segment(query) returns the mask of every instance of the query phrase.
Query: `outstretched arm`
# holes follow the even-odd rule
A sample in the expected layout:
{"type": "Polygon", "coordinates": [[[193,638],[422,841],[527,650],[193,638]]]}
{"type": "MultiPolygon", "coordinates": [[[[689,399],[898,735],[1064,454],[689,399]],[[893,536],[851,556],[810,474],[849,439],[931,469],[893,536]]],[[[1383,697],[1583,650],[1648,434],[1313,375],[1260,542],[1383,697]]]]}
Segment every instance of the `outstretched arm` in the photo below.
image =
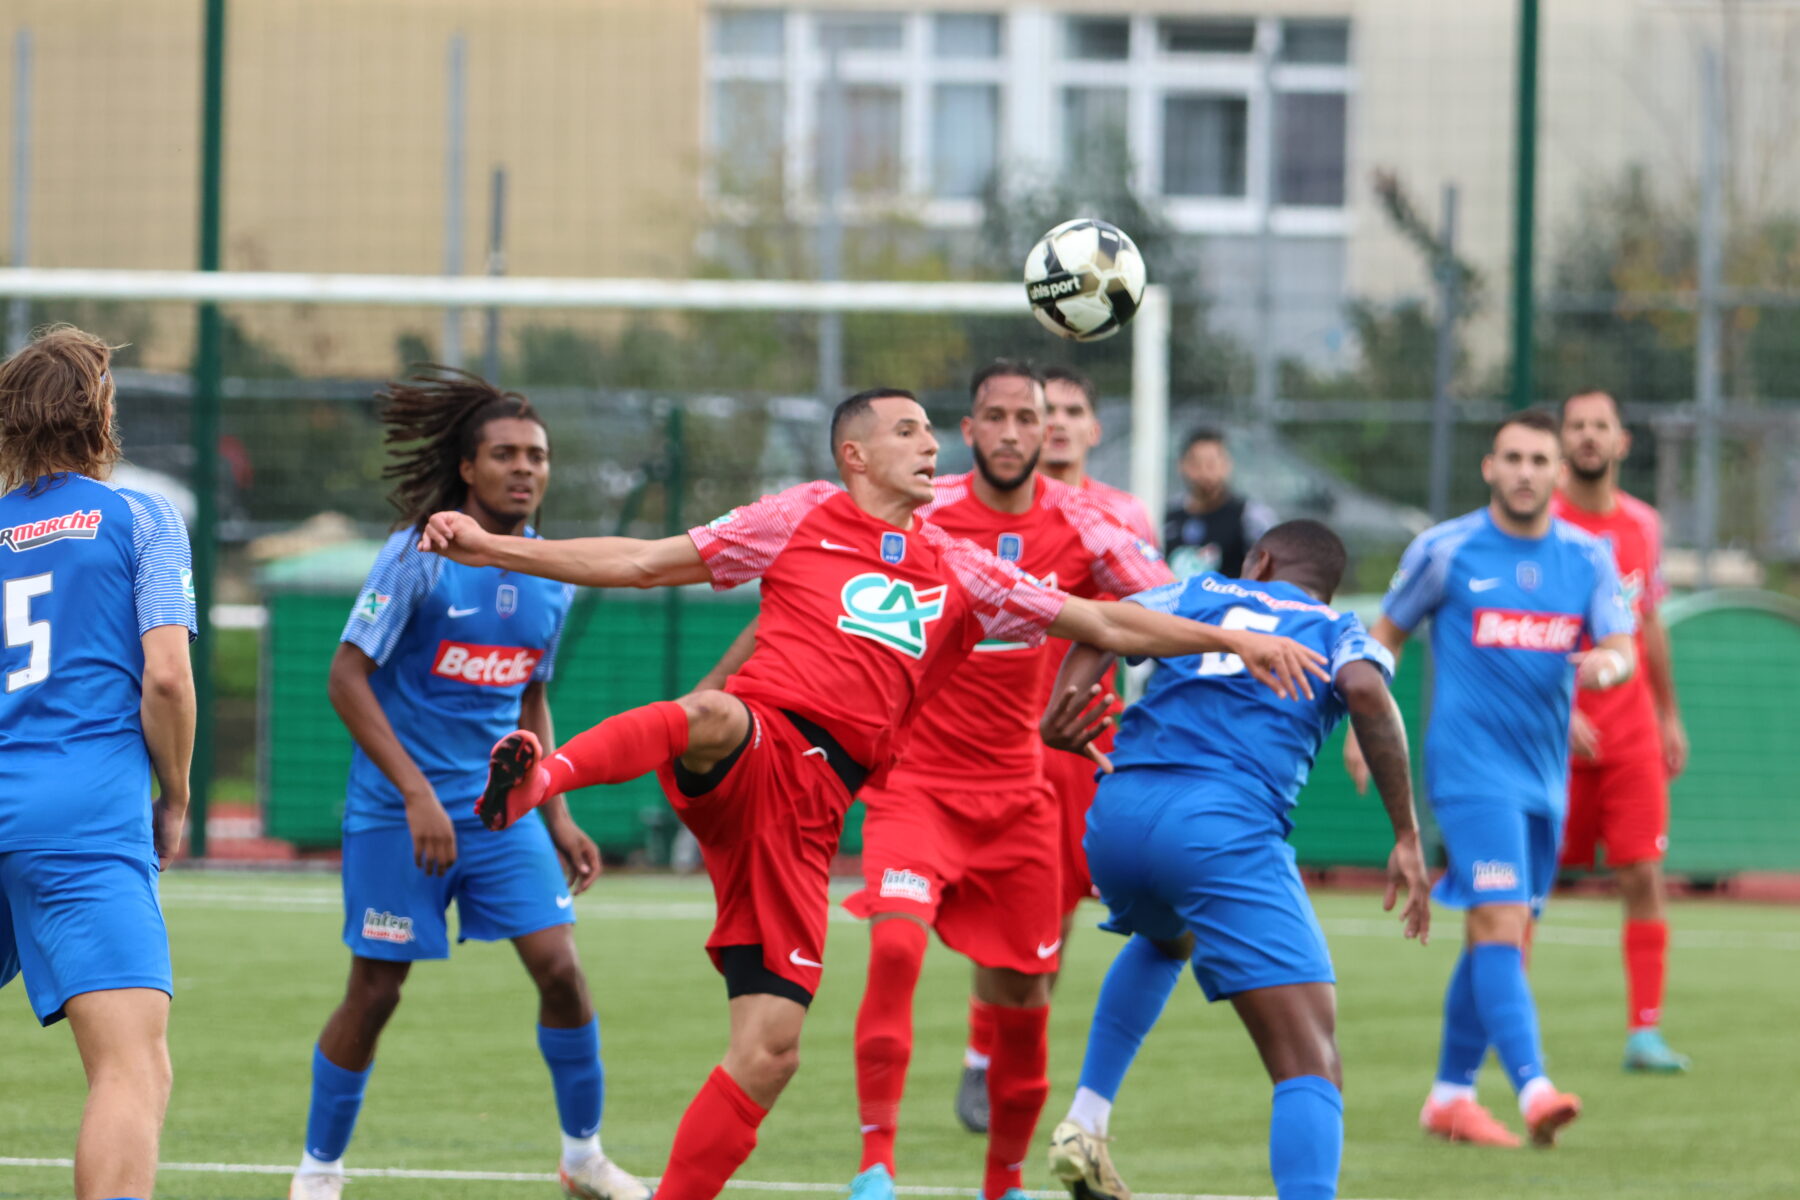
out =
{"type": "Polygon", "coordinates": [[[1407,895],[1402,917],[1406,936],[1428,941],[1430,916],[1428,899],[1429,883],[1423,859],[1417,816],[1413,801],[1408,746],[1403,720],[1380,669],[1368,661],[1351,661],[1339,671],[1335,686],[1345,701],[1369,771],[1373,777],[1394,833],[1394,847],[1388,862],[1384,911],[1391,911],[1403,889],[1407,895]]]}
{"type": "Polygon", "coordinates": [[[1050,634],[1121,655],[1148,657],[1171,657],[1216,651],[1238,655],[1253,676],[1284,698],[1314,695],[1308,675],[1329,683],[1325,656],[1291,639],[1248,631],[1230,630],[1158,612],[1133,603],[1088,601],[1071,595],[1049,628],[1050,634]]]}
{"type": "Polygon", "coordinates": [[[1078,642],[1071,645],[1060,666],[1046,710],[1040,721],[1040,733],[1045,743],[1053,748],[1088,756],[1107,774],[1113,767],[1106,755],[1093,747],[1092,742],[1111,722],[1116,697],[1103,686],[1114,662],[1113,654],[1095,647],[1078,642]]]}
{"type": "Polygon", "coordinates": [[[713,578],[692,539],[686,533],[655,540],[615,537],[568,539],[529,538],[488,533],[473,518],[459,511],[433,513],[420,537],[417,547],[471,566],[497,566],[532,576],[597,588],[647,588],[707,582],[713,578]]]}

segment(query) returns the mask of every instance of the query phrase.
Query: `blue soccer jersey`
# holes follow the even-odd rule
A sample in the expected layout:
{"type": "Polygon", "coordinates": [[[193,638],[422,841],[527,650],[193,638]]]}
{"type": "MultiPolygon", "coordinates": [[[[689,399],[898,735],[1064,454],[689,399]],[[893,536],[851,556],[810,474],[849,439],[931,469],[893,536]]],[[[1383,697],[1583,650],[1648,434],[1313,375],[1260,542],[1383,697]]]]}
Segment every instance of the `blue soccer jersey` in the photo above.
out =
{"type": "MultiPolygon", "coordinates": [[[[1238,656],[1216,652],[1158,660],[1142,698],[1126,709],[1110,757],[1120,773],[1142,766],[1216,780],[1238,794],[1251,794],[1283,817],[1296,803],[1321,744],[1346,713],[1345,703],[1333,687],[1315,685],[1315,699],[1284,700],[1251,676],[1238,656]]],[[[1255,583],[1208,573],[1133,595],[1130,603],[1226,628],[1280,634],[1317,650],[1329,659],[1332,676],[1352,660],[1370,660],[1391,678],[1392,655],[1369,635],[1356,615],[1337,611],[1290,583],[1255,583]]]]}
{"type": "Polygon", "coordinates": [[[48,477],[0,496],[0,598],[4,619],[0,660],[0,852],[36,849],[106,850],[150,857],[153,853],[150,818],[151,764],[141,725],[143,634],[165,624],[196,630],[188,538],[183,522],[166,499],[72,474],[48,477]]]}
{"type": "MultiPolygon", "coordinates": [[[[472,808],[486,783],[488,756],[495,742],[518,727],[522,695],[529,682],[550,680],[557,644],[576,589],[569,585],[490,567],[470,567],[416,549],[417,534],[410,528],[392,534],[378,555],[340,638],[366,653],[379,667],[370,677],[371,688],[402,746],[423,772],[460,829],[481,830],[472,808]]],[[[350,833],[406,825],[400,792],[357,746],[348,779],[345,830],[350,833]]]]}
{"type": "Polygon", "coordinates": [[[1429,616],[1434,669],[1432,712],[1425,744],[1427,796],[1433,801],[1473,798],[1508,801],[1528,811],[1560,816],[1566,804],[1568,739],[1576,672],[1569,660],[1585,633],[1594,640],[1636,629],[1611,553],[1598,539],[1557,518],[1542,538],[1519,538],[1500,530],[1485,507],[1422,533],[1406,550],[1383,605],[1384,616],[1408,633],[1429,616]]]}

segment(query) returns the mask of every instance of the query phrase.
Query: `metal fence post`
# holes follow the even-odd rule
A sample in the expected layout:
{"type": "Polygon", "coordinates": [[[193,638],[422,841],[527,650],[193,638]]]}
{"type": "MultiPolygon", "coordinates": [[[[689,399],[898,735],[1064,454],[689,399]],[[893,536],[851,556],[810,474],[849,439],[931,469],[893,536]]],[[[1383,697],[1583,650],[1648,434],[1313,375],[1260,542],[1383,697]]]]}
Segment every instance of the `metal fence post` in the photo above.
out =
{"type": "Polygon", "coordinates": [[[1534,253],[1537,120],[1538,0],[1520,0],[1520,14],[1517,77],[1514,255],[1512,309],[1512,406],[1518,410],[1530,406],[1534,398],[1534,253]]]}
{"type": "MultiPolygon", "coordinates": [[[[196,518],[193,541],[193,573],[199,645],[193,661],[197,711],[190,803],[192,854],[203,858],[207,852],[207,820],[214,767],[214,657],[211,617],[218,559],[218,507],[217,496],[223,327],[216,303],[200,305],[193,376],[193,409],[189,425],[194,460],[192,484],[196,499],[196,518]]],[[[217,272],[221,266],[222,224],[222,181],[226,0],[207,0],[205,14],[199,248],[199,269],[217,272]]]]}
{"type": "MultiPolygon", "coordinates": [[[[10,265],[17,268],[27,265],[29,258],[29,211],[32,159],[32,75],[34,56],[32,33],[29,29],[20,29],[15,38],[13,112],[10,265]]],[[[8,306],[6,353],[16,352],[25,345],[30,335],[30,303],[25,297],[15,297],[8,306]]]]}
{"type": "Polygon", "coordinates": [[[1707,44],[1700,52],[1701,87],[1700,122],[1700,217],[1698,235],[1698,316],[1695,387],[1697,410],[1696,477],[1696,542],[1700,552],[1699,585],[1703,590],[1712,584],[1712,560],[1718,544],[1721,381],[1720,319],[1720,280],[1722,263],[1723,115],[1718,48],[1707,44]]]}
{"type": "MultiPolygon", "coordinates": [[[[666,427],[665,502],[665,536],[676,536],[684,532],[682,497],[685,485],[684,461],[685,455],[684,411],[680,398],[672,400],[666,427]]],[[[664,588],[665,624],[664,664],[662,698],[672,699],[687,691],[682,678],[680,656],[683,596],[681,587],[664,588]]]]}
{"type": "Polygon", "coordinates": [[[1443,190],[1442,227],[1436,272],[1439,294],[1439,307],[1434,370],[1431,444],[1429,468],[1429,512],[1435,522],[1448,518],[1454,422],[1451,393],[1455,368],[1456,332],[1460,301],[1460,282],[1456,253],[1458,189],[1455,184],[1446,184],[1443,190]]]}

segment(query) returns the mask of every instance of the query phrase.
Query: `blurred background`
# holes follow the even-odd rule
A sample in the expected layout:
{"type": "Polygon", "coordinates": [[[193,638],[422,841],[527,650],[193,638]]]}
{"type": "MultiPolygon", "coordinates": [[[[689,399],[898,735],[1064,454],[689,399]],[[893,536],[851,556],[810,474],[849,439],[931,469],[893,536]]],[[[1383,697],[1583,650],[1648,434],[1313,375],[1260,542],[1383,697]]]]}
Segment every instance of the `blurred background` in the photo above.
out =
{"type": "MultiPolygon", "coordinates": [[[[645,279],[1016,281],[1029,244],[1067,216],[1100,215],[1131,233],[1172,302],[1168,429],[1131,428],[1132,338],[1083,347],[1055,341],[1022,315],[694,312],[657,300],[604,314],[563,309],[372,305],[25,299],[0,287],[9,350],[47,320],[69,320],[119,342],[120,417],[135,484],[166,491],[190,518],[212,616],[200,763],[213,812],[196,849],[218,855],[289,855],[336,844],[348,740],[323,699],[324,667],[376,544],[390,524],[372,391],[419,360],[462,364],[530,394],[549,420],[557,460],[541,529],[662,535],[794,481],[830,474],[822,420],[844,392],[879,382],[920,390],[943,426],[961,414],[970,370],[996,354],[1076,366],[1099,381],[1106,435],[1090,471],[1123,486],[1133,441],[1153,439],[1170,469],[1188,427],[1224,429],[1241,491],[1284,517],[1322,517],[1353,545],[1355,590],[1378,594],[1405,543],[1432,520],[1484,502],[1476,463],[1500,414],[1599,387],[1620,398],[1635,439],[1623,483],[1664,514],[1680,678],[1696,755],[1678,789],[1674,868],[1708,880],[1755,868],[1800,868],[1800,754],[1783,728],[1800,650],[1800,5],[1759,0],[1139,0],[738,3],[713,0],[13,0],[0,14],[0,230],[9,267],[645,279]]],[[[552,697],[564,730],[689,687],[751,613],[755,599],[689,592],[582,598],[552,697]]],[[[1379,811],[1350,795],[1327,751],[1300,827],[1303,854],[1319,866],[1384,858],[1379,811]]],[[[583,798],[577,810],[611,854],[664,860],[672,830],[652,784],[583,798]]],[[[1419,654],[1398,687],[1416,722],[1424,708],[1419,654]]]]}

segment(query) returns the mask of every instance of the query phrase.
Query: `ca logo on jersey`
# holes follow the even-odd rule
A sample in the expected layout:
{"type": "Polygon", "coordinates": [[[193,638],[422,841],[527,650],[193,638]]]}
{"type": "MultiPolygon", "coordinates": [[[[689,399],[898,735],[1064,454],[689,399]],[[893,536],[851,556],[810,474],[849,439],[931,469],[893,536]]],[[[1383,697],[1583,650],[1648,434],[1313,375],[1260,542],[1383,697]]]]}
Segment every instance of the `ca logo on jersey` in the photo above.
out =
{"type": "Polygon", "coordinates": [[[868,638],[915,658],[921,658],[927,646],[926,626],[943,615],[945,585],[920,590],[904,580],[894,580],[882,573],[870,572],[855,576],[844,584],[841,596],[845,614],[837,618],[837,629],[853,636],[868,638]]]}

